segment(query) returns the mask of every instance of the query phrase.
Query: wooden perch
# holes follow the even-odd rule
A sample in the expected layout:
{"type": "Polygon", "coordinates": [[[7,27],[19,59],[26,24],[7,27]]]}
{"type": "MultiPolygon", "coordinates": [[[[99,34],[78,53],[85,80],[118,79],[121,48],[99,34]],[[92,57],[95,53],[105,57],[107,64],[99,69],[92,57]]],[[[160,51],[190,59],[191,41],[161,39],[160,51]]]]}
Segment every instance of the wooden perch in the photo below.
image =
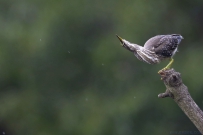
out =
{"type": "Polygon", "coordinates": [[[173,69],[168,69],[170,70],[161,71],[159,74],[161,75],[161,79],[163,80],[166,87],[166,92],[158,95],[159,98],[171,97],[178,105],[189,118],[194,124],[201,133],[202,135],[203,133],[203,113],[202,111],[194,101],[191,96],[189,92],[188,93],[188,89],[183,83],[180,74],[173,69]]]}

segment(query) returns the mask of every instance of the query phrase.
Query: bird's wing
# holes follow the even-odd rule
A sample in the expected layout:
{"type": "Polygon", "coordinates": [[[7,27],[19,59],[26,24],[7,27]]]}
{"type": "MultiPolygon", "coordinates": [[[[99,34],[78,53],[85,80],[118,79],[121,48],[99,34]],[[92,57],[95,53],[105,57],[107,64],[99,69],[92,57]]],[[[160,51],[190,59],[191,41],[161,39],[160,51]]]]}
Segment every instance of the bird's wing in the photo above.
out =
{"type": "Polygon", "coordinates": [[[177,48],[178,44],[178,40],[171,35],[159,35],[154,37],[153,37],[146,42],[144,46],[145,49],[147,49],[147,48],[152,50],[153,51],[158,55],[160,55],[164,57],[170,57],[172,56],[175,49],[177,48]]]}
{"type": "Polygon", "coordinates": [[[146,41],[145,45],[144,43],[144,48],[151,51],[154,51],[154,48],[156,48],[160,46],[162,44],[163,40],[162,40],[165,35],[158,35],[154,37],[153,37],[146,41]]]}
{"type": "Polygon", "coordinates": [[[174,37],[171,35],[164,35],[166,36],[162,37],[159,43],[160,45],[154,49],[157,55],[161,55],[165,57],[170,57],[174,55],[174,51],[177,50],[178,44],[178,40],[174,37]]]}

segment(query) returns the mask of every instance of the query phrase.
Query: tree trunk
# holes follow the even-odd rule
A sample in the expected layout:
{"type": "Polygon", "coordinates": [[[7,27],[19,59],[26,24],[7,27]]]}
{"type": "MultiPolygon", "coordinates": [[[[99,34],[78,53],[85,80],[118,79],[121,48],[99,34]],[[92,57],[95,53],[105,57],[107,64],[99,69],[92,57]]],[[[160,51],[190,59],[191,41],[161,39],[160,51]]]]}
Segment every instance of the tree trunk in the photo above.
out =
{"type": "Polygon", "coordinates": [[[159,94],[158,97],[161,98],[169,97],[173,98],[173,99],[183,111],[194,124],[201,133],[202,135],[203,133],[203,113],[202,111],[194,101],[190,95],[189,91],[188,93],[188,89],[183,83],[180,74],[173,69],[168,69],[170,70],[161,71],[159,74],[161,75],[161,79],[163,80],[166,87],[166,92],[164,93],[159,94]]]}

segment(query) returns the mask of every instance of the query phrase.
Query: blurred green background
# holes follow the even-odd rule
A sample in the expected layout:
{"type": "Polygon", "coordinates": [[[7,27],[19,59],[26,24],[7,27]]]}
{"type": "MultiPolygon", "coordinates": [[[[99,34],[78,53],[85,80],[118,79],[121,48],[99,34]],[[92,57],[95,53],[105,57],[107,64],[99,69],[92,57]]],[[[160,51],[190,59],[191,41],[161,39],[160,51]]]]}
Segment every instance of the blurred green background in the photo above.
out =
{"type": "Polygon", "coordinates": [[[0,37],[0,134],[13,135],[125,135],[141,135],[148,134],[152,135],[165,134],[175,134],[176,131],[198,131],[195,127],[172,99],[159,99],[157,95],[165,91],[165,87],[157,72],[168,64],[168,60],[157,65],[151,65],[138,61],[134,55],[120,46],[119,42],[115,35],[115,33],[127,40],[142,45],[152,36],[163,34],[181,34],[184,38],[179,47],[179,53],[176,54],[173,68],[181,73],[183,81],[187,85],[192,96],[201,109],[203,106],[203,76],[203,0],[156,0],[152,1],[146,0],[112,0],[108,1],[96,0],[6,0],[0,0],[0,37]]]}

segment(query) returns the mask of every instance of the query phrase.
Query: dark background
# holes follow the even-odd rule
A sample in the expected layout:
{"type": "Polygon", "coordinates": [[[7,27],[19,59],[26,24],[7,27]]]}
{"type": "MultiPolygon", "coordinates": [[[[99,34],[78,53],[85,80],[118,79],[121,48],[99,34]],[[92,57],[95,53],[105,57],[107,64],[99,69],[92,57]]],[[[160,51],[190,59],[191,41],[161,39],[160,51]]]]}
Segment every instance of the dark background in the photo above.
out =
{"type": "Polygon", "coordinates": [[[141,135],[148,134],[152,135],[165,134],[176,134],[173,132],[186,131],[198,132],[196,128],[172,99],[158,99],[157,95],[165,91],[165,87],[157,72],[168,64],[168,60],[157,65],[149,65],[139,61],[129,52],[120,46],[119,42],[115,35],[117,34],[125,39],[138,44],[143,45],[147,39],[153,36],[163,34],[181,34],[184,38],[179,47],[179,52],[176,54],[173,68],[180,72],[184,83],[187,85],[192,96],[201,109],[203,106],[203,101],[202,97],[203,91],[203,52],[203,0],[132,0],[111,0],[107,1],[97,0],[0,0],[0,134],[13,135],[125,135],[141,135]]]}

